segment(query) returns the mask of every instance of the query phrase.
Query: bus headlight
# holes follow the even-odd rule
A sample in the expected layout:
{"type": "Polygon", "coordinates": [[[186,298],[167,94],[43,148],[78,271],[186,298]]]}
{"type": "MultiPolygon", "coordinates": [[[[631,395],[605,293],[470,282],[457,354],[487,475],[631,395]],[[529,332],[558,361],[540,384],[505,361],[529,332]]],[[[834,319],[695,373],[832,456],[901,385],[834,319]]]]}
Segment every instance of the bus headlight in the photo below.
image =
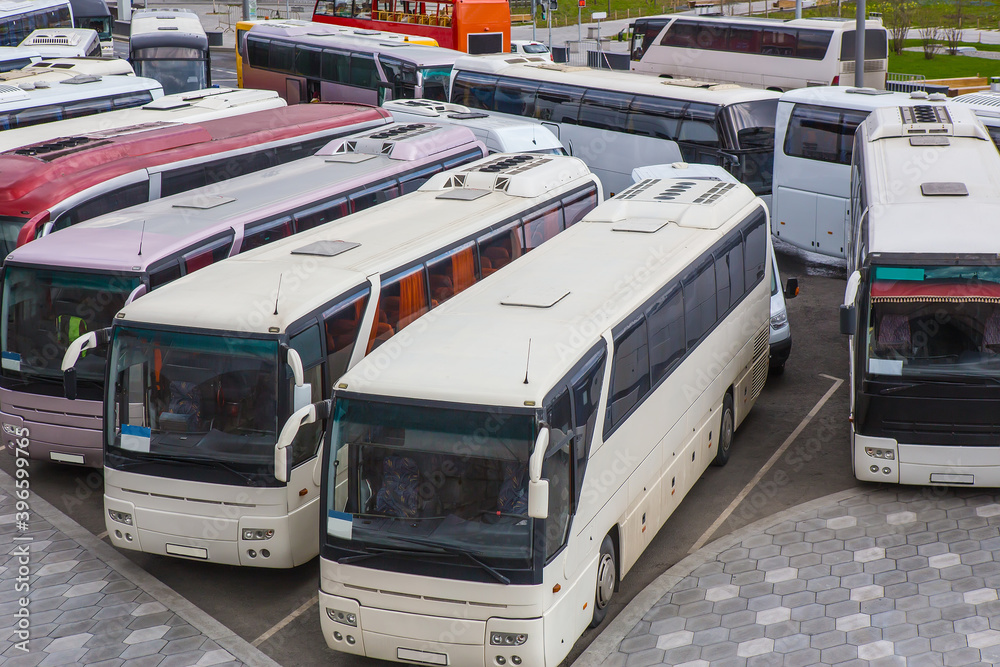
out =
{"type": "Polygon", "coordinates": [[[779,329],[787,324],[788,320],[786,311],[782,311],[775,315],[770,318],[770,325],[772,329],[779,329]]]}
{"type": "Polygon", "coordinates": [[[267,540],[274,536],[274,529],[260,529],[244,528],[242,531],[242,540],[267,540]]]}
{"type": "Polygon", "coordinates": [[[529,635],[522,633],[515,633],[493,632],[491,634],[490,641],[491,645],[500,646],[518,646],[523,645],[526,641],[529,635]]]}
{"type": "Polygon", "coordinates": [[[109,509],[108,514],[112,521],[130,526],[133,525],[133,519],[130,513],[109,509]]]}
{"type": "Polygon", "coordinates": [[[326,612],[328,616],[332,621],[353,627],[357,627],[357,618],[355,613],[336,610],[327,607],[326,612]]]}
{"type": "Polygon", "coordinates": [[[865,447],[865,452],[869,457],[888,460],[894,460],[894,450],[870,447],[865,447]]]}

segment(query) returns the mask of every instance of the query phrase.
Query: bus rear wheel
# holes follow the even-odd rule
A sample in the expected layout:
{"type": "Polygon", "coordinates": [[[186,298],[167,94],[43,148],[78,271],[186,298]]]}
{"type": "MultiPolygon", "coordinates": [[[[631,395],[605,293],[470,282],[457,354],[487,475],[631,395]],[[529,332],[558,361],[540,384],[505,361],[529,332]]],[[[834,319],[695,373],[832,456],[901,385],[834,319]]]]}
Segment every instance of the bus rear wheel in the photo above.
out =
{"type": "Polygon", "coordinates": [[[616,586],[616,566],[614,545],[611,535],[606,535],[602,543],[598,565],[594,605],[593,617],[589,627],[596,628],[604,621],[616,586]]]}
{"type": "Polygon", "coordinates": [[[722,466],[726,464],[729,458],[733,440],[734,426],[733,400],[731,394],[727,393],[724,398],[720,426],[718,446],[715,457],[711,464],[715,466],[722,466]]]}

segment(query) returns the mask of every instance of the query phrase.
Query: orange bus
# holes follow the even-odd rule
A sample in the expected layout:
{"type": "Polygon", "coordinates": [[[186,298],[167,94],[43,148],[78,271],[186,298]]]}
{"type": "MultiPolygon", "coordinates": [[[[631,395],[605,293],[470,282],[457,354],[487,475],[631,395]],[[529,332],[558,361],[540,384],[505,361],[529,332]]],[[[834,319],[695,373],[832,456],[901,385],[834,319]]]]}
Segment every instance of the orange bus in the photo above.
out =
{"type": "Polygon", "coordinates": [[[440,46],[474,54],[508,52],[510,48],[510,12],[507,0],[317,0],[313,17],[316,22],[423,36],[436,39],[440,46]]]}

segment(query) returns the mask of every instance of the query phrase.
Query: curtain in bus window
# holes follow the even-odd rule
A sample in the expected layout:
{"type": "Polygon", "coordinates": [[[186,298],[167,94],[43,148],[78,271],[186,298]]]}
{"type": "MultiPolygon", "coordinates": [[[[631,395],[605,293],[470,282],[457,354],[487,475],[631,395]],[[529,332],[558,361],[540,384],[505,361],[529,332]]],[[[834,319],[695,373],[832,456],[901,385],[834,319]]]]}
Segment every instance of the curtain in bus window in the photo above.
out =
{"type": "Polygon", "coordinates": [[[540,245],[545,241],[552,238],[563,230],[561,208],[556,204],[545,210],[526,216],[523,226],[523,231],[526,252],[540,245]]]}
{"type": "Polygon", "coordinates": [[[350,54],[337,51],[325,50],[322,53],[322,64],[321,71],[323,79],[331,82],[350,83],[350,54]]]}
{"type": "Polygon", "coordinates": [[[632,101],[627,121],[626,128],[629,133],[676,141],[678,137],[678,129],[684,113],[685,103],[675,100],[650,96],[636,95],[632,101]]]}
{"type": "Polygon", "coordinates": [[[499,80],[496,91],[495,102],[495,111],[525,117],[534,117],[535,107],[535,101],[538,84],[529,81],[509,78],[499,80]]]}
{"type": "Polygon", "coordinates": [[[708,50],[725,50],[728,39],[728,27],[724,25],[714,25],[706,23],[707,24],[701,24],[695,38],[697,48],[708,50]]]}
{"type": "Polygon", "coordinates": [[[763,30],[762,38],[761,51],[762,55],[790,56],[794,58],[796,46],[796,30],[792,28],[772,27],[768,27],[763,30]]]}
{"type": "Polygon", "coordinates": [[[727,50],[733,52],[753,54],[759,54],[761,47],[762,28],[754,27],[730,26],[729,33],[727,50]]]}
{"type": "Polygon", "coordinates": [[[590,191],[576,196],[571,199],[563,200],[563,211],[566,229],[578,222],[597,205],[597,196],[596,189],[591,189],[590,191]]]}
{"type": "MultiPolygon", "coordinates": [[[[871,28],[865,30],[865,60],[884,59],[888,58],[888,50],[887,33],[885,29],[871,28]]],[[[840,60],[853,62],[856,56],[855,31],[850,30],[842,32],[842,40],[840,60]]]]}
{"type": "Polygon", "coordinates": [[[378,305],[378,324],[373,329],[369,344],[369,352],[406,326],[428,310],[427,294],[423,267],[382,287],[378,305]]]}
{"type": "Polygon", "coordinates": [[[463,72],[457,73],[453,86],[452,102],[477,109],[493,110],[495,89],[497,84],[498,77],[470,72],[463,72]]]}
{"type": "Polygon", "coordinates": [[[688,276],[683,283],[685,315],[685,327],[688,348],[694,347],[705,333],[716,323],[716,302],[715,273],[713,263],[709,261],[701,266],[693,275],[688,276]]]}
{"type": "Polygon", "coordinates": [[[706,146],[719,146],[720,141],[716,117],[718,109],[715,105],[695,103],[690,103],[685,111],[685,116],[677,137],[678,142],[686,142],[706,146]]]}
{"type": "Polygon", "coordinates": [[[675,284],[665,288],[646,312],[650,350],[651,384],[655,384],[673,368],[674,364],[682,358],[686,350],[683,295],[680,286],[675,284]]]}
{"type": "Polygon", "coordinates": [[[628,113],[632,99],[632,95],[599,90],[588,90],[584,96],[579,113],[579,123],[584,126],[615,131],[619,131],[627,125],[628,113]]]}
{"type": "Polygon", "coordinates": [[[418,270],[399,281],[399,316],[396,328],[398,332],[428,310],[426,287],[423,270],[418,270]]]}
{"type": "Polygon", "coordinates": [[[506,265],[521,255],[523,246],[519,227],[514,226],[479,240],[479,251],[481,271],[481,277],[485,277],[506,265]]]}
{"type": "Polygon", "coordinates": [[[295,46],[295,57],[294,70],[296,74],[306,77],[316,79],[321,78],[321,49],[308,47],[295,46]]]}
{"type": "Polygon", "coordinates": [[[796,57],[801,58],[815,60],[820,60],[824,59],[828,50],[832,35],[831,31],[799,29],[797,35],[796,57]]]}
{"type": "Polygon", "coordinates": [[[331,385],[346,372],[354,346],[359,334],[361,322],[369,298],[370,290],[366,288],[363,291],[349,297],[323,315],[327,355],[328,375],[331,385]]]}
{"type": "Polygon", "coordinates": [[[470,286],[475,282],[475,260],[474,253],[475,247],[473,243],[469,244],[444,256],[428,262],[427,267],[430,292],[433,307],[439,305],[470,286]]]}
{"type": "Polygon", "coordinates": [[[625,333],[615,337],[615,350],[612,371],[611,385],[604,433],[608,434],[610,430],[619,424],[634,406],[638,404],[649,390],[649,365],[647,335],[647,324],[643,318],[636,325],[625,333]]]}
{"type": "Polygon", "coordinates": [[[699,48],[697,41],[697,36],[700,30],[701,24],[697,22],[678,19],[671,24],[661,40],[659,45],[687,48],[699,48]]]}
{"type": "Polygon", "coordinates": [[[538,89],[535,101],[534,117],[540,120],[558,123],[567,123],[576,124],[578,120],[580,101],[584,91],[575,87],[556,84],[542,83],[538,89]]]}

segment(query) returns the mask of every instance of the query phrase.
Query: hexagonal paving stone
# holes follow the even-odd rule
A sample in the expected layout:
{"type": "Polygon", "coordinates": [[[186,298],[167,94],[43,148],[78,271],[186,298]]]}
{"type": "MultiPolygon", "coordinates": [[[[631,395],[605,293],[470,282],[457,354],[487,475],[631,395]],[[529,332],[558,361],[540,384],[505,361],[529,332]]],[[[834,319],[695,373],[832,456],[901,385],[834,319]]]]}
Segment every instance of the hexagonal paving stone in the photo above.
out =
{"type": "Polygon", "coordinates": [[[863,660],[871,661],[876,659],[894,655],[894,643],[885,640],[862,645],[858,647],[858,657],[863,660]]]}
{"type": "Polygon", "coordinates": [[[791,609],[783,606],[780,606],[756,612],[756,617],[755,622],[760,625],[768,625],[777,623],[787,621],[791,618],[791,609]]]}
{"type": "Polygon", "coordinates": [[[742,642],[738,645],[737,654],[738,656],[747,658],[752,656],[761,655],[773,652],[774,644],[774,640],[765,637],[744,642],[742,642]]]}
{"type": "Polygon", "coordinates": [[[976,604],[976,605],[998,599],[998,595],[996,589],[983,588],[963,593],[963,597],[965,602],[969,604],[976,604]]]}
{"type": "Polygon", "coordinates": [[[867,614],[859,613],[840,617],[836,619],[836,626],[837,630],[845,631],[855,630],[863,627],[867,627],[871,625],[871,617],[867,614]]]}

